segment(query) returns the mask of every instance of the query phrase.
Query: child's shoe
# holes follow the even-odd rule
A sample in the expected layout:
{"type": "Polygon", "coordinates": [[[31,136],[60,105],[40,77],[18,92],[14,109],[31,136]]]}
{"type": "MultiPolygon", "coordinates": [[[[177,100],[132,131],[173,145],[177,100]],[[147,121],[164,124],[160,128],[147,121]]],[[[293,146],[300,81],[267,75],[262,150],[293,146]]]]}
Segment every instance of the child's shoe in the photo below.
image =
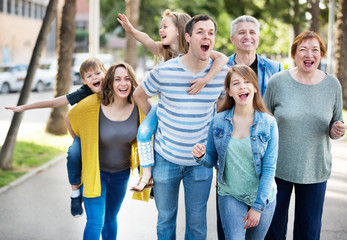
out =
{"type": "Polygon", "coordinates": [[[71,212],[72,216],[77,217],[78,217],[82,216],[83,212],[82,203],[82,196],[78,196],[80,197],[72,198],[71,196],[71,212]]]}

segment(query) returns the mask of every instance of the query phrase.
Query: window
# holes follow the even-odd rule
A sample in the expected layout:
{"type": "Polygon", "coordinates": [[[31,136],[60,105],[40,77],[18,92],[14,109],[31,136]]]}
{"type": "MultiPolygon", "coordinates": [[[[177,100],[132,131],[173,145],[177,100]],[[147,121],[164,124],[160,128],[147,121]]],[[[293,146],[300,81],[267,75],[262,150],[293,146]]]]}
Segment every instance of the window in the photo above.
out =
{"type": "Polygon", "coordinates": [[[3,12],[4,10],[4,0],[0,0],[0,12],[3,12]]]}
{"type": "Polygon", "coordinates": [[[14,11],[15,15],[19,15],[20,10],[19,7],[19,0],[15,0],[14,5],[14,11]]]}
{"type": "Polygon", "coordinates": [[[12,12],[12,1],[11,0],[7,0],[7,13],[11,14],[12,12]]]}

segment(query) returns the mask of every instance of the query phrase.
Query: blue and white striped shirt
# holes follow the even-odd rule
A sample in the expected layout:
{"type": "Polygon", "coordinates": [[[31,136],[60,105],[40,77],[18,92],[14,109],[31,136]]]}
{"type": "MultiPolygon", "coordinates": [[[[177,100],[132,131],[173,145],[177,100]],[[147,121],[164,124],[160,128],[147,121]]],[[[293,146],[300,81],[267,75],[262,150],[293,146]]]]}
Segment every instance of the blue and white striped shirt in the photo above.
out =
{"type": "Polygon", "coordinates": [[[200,78],[206,75],[210,69],[213,62],[211,59],[204,70],[199,73],[195,74],[188,70],[181,61],[180,57],[177,57],[161,64],[154,68],[147,76],[143,82],[142,85],[147,95],[152,96],[158,94],[159,97],[157,114],[158,118],[158,126],[156,132],[154,149],[165,159],[173,163],[180,165],[191,166],[198,165],[195,161],[191,152],[193,146],[197,143],[206,144],[209,125],[215,113],[215,102],[220,95],[224,88],[224,82],[228,69],[227,65],[196,95],[189,95],[187,91],[191,85],[190,82],[195,79],[200,78]]]}

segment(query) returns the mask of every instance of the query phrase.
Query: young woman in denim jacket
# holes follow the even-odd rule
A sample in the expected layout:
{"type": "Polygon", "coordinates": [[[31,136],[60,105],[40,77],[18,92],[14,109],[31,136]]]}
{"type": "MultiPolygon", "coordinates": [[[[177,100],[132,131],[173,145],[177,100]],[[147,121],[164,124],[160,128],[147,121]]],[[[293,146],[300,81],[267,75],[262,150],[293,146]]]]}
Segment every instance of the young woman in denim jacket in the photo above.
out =
{"type": "Polygon", "coordinates": [[[213,119],[209,128],[208,141],[206,147],[198,143],[193,147],[192,153],[199,164],[209,168],[218,165],[219,169],[217,178],[218,182],[218,201],[223,228],[227,239],[264,239],[272,219],[276,203],[276,185],[274,180],[278,149],[278,130],[275,118],[270,115],[263,102],[260,95],[256,76],[250,67],[243,65],[235,65],[228,73],[225,80],[225,85],[227,96],[221,111],[213,119]]]}

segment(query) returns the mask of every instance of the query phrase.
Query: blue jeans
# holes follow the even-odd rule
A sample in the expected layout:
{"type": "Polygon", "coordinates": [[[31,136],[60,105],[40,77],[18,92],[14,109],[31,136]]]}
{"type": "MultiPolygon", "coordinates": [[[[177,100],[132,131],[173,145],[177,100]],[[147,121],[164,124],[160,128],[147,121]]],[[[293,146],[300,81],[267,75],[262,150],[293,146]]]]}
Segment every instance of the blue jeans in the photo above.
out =
{"type": "Polygon", "coordinates": [[[297,184],[277,178],[275,178],[277,186],[277,204],[273,219],[265,239],[272,240],[279,240],[286,239],[287,235],[288,212],[292,190],[295,187],[295,203],[294,226],[293,240],[320,240],[321,224],[326,188],[326,181],[321,183],[311,184],[297,184]]]}
{"type": "Polygon", "coordinates": [[[243,220],[250,208],[249,206],[242,202],[229,195],[224,196],[218,195],[218,201],[220,213],[221,220],[225,236],[226,239],[235,240],[247,239],[248,240],[260,240],[264,238],[269,227],[274,213],[276,204],[276,200],[268,203],[266,207],[262,213],[259,223],[256,227],[249,228],[245,230],[243,220]]]}
{"type": "MultiPolygon", "coordinates": [[[[114,173],[107,173],[100,170],[101,186],[101,197],[91,198],[83,197],[84,204],[87,217],[87,222],[85,227],[83,239],[86,240],[99,240],[101,235],[103,240],[115,240],[117,237],[117,216],[120,208],[125,196],[127,190],[128,182],[130,174],[130,169],[128,169],[123,171],[114,173]]],[[[83,190],[83,184],[82,186],[82,192],[83,190]]]]}
{"type": "Polygon", "coordinates": [[[154,165],[154,153],[152,139],[154,133],[155,133],[158,123],[157,117],[157,113],[158,105],[157,104],[152,106],[149,112],[143,121],[140,125],[138,129],[137,137],[137,141],[139,157],[141,167],[149,167],[154,165]]]}
{"type": "Polygon", "coordinates": [[[81,171],[82,167],[81,158],[81,147],[80,138],[76,136],[73,141],[67,153],[67,168],[69,181],[71,185],[79,185],[81,182],[81,171]]]}
{"type": "Polygon", "coordinates": [[[183,181],[185,199],[186,225],[185,240],[202,240],[206,239],[207,228],[206,215],[207,201],[209,197],[210,190],[212,179],[212,168],[206,168],[202,166],[183,166],[177,165],[165,160],[162,156],[156,153],[155,156],[155,165],[153,169],[154,188],[155,196],[155,201],[158,212],[157,231],[158,240],[176,240],[176,223],[178,204],[179,188],[182,179],[183,181]]]}

